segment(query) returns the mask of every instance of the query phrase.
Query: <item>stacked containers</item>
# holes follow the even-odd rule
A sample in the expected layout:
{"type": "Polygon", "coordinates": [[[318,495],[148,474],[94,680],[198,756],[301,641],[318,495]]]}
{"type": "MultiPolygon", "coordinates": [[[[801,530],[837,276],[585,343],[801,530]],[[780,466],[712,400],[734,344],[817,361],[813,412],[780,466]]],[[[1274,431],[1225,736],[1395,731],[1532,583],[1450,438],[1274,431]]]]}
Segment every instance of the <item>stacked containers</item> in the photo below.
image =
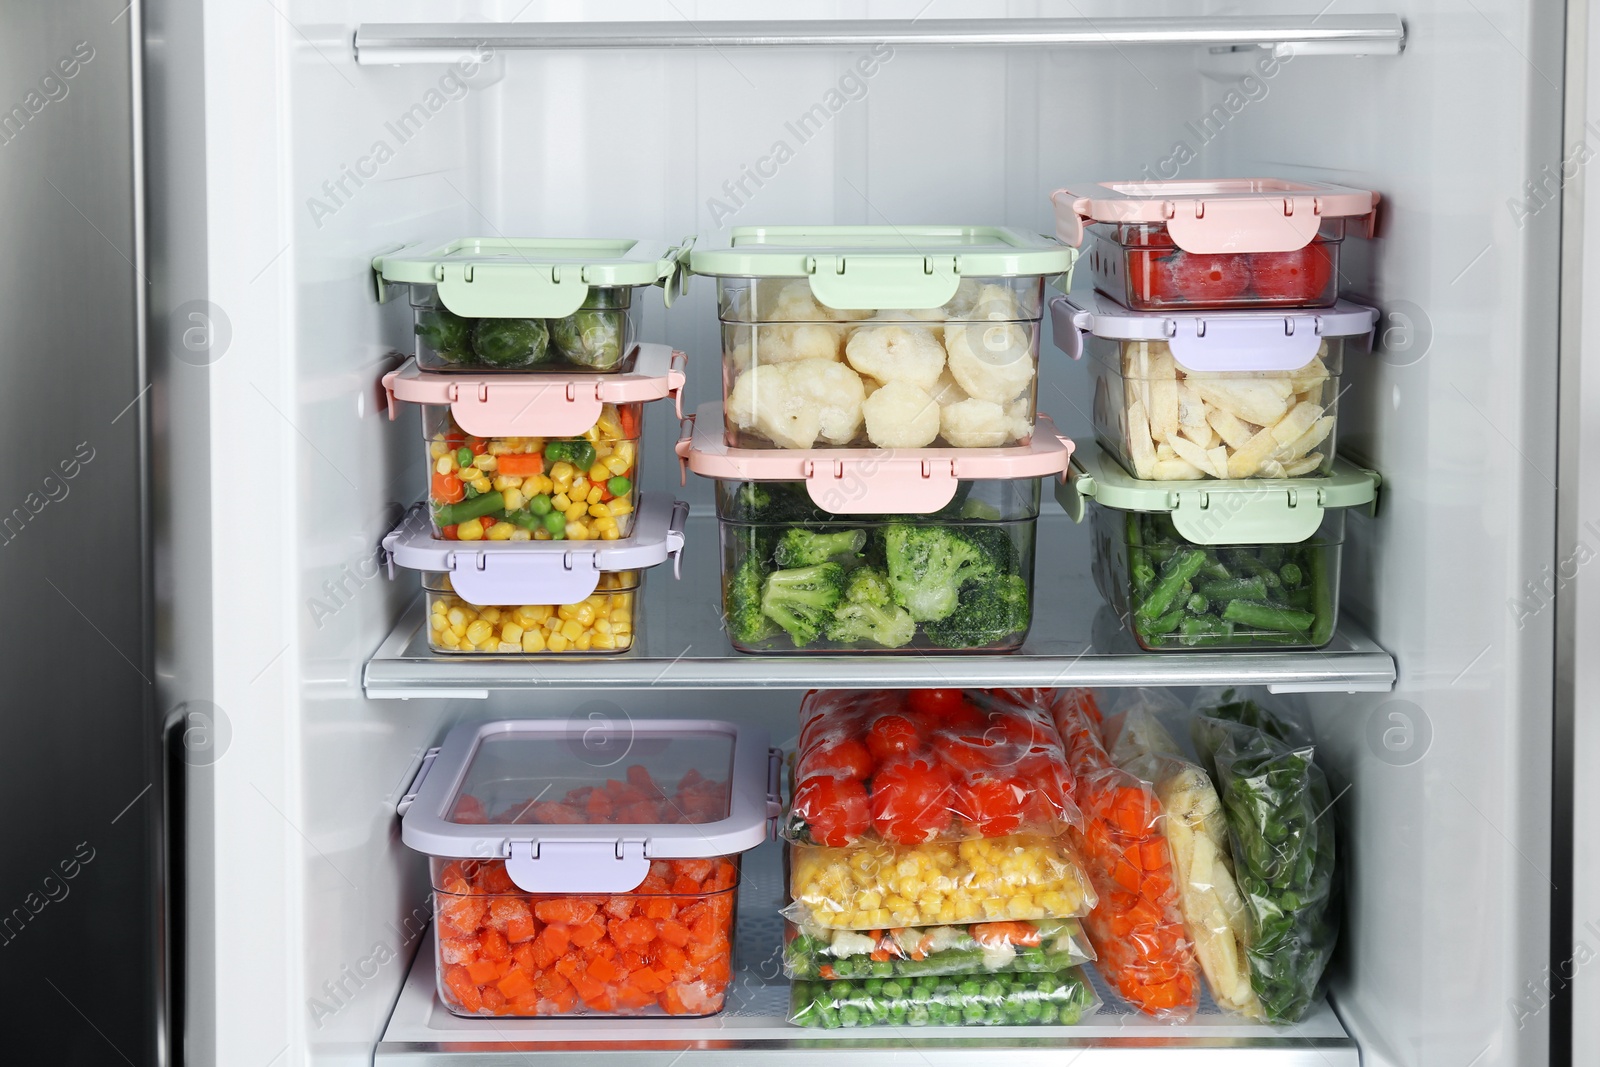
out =
{"type": "Polygon", "coordinates": [[[451,1013],[473,1016],[626,1015],[709,1015],[722,1009],[732,970],[732,944],[740,855],[766,838],[781,808],[774,791],[779,761],[760,730],[709,720],[599,722],[592,717],[579,720],[526,720],[460,724],[425,759],[415,782],[399,805],[404,843],[431,858],[438,996],[451,1013]]]}
{"type": "Polygon", "coordinates": [[[682,353],[633,340],[631,288],[662,284],[669,303],[680,286],[684,247],[670,248],[640,242],[467,239],[400,250],[374,260],[381,298],[392,284],[410,287],[418,355],[384,378],[393,419],[400,400],[422,405],[428,492],[425,520],[411,517],[384,540],[392,563],[424,571],[430,647],[437,651],[527,654],[626,650],[631,647],[641,569],[676,557],[682,546],[683,507],[641,496],[636,479],[645,402],[679,395],[685,381],[682,353]]]}
{"type": "Polygon", "coordinates": [[[1062,496],[1081,512],[1081,496],[1096,495],[1096,580],[1144,648],[1320,647],[1331,639],[1337,615],[1337,573],[1344,526],[1342,507],[1371,502],[1377,477],[1336,460],[1337,403],[1346,354],[1369,350],[1377,311],[1337,299],[1338,251],[1351,223],[1372,227],[1377,194],[1328,184],[1257,179],[1245,180],[1105,183],[1054,193],[1058,234],[1074,245],[1089,237],[1096,293],[1055,298],[1052,311],[1056,345],[1077,359],[1087,347],[1095,386],[1093,416],[1098,443],[1123,471],[1085,456],[1083,466],[1093,476],[1062,496]],[[1205,482],[1199,490],[1175,490],[1171,482],[1205,482]]]}
{"type": "Polygon", "coordinates": [[[1071,272],[1075,251],[1043,237],[992,227],[736,227],[725,247],[694,249],[691,270],[717,278],[723,345],[724,404],[703,411],[678,448],[687,468],[717,480],[723,547],[723,594],[730,639],[740,651],[1009,650],[1021,645],[1031,621],[1033,537],[1038,505],[1037,477],[1063,474],[1072,447],[1035,408],[1038,346],[1045,283],[1071,272]]]}
{"type": "Polygon", "coordinates": [[[785,970],[793,980],[791,1020],[809,1026],[1072,1023],[1093,1009],[1096,1000],[1077,965],[1090,956],[1075,920],[1094,905],[1094,894],[1064,833],[1078,818],[1062,747],[1039,700],[1025,691],[915,690],[908,692],[811,692],[803,701],[794,795],[784,832],[792,845],[785,970]]]}

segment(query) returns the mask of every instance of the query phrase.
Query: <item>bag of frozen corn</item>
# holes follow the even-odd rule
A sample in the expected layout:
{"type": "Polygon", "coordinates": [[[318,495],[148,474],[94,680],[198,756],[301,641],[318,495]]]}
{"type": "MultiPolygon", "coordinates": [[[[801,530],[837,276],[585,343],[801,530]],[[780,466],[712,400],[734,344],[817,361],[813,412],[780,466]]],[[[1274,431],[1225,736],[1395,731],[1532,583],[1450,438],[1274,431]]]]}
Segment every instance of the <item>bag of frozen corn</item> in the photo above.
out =
{"type": "Polygon", "coordinates": [[[1224,1011],[1259,1020],[1265,1017],[1253,987],[1246,953],[1250,926],[1246,904],[1235,881],[1227,827],[1217,793],[1205,771],[1184,758],[1178,745],[1157,717],[1156,710],[1183,710],[1176,698],[1160,690],[1131,690],[1102,724],[1102,736],[1113,760],[1120,768],[1152,784],[1163,810],[1162,831],[1171,852],[1180,907],[1199,962],[1217,1005],[1224,1011]]]}

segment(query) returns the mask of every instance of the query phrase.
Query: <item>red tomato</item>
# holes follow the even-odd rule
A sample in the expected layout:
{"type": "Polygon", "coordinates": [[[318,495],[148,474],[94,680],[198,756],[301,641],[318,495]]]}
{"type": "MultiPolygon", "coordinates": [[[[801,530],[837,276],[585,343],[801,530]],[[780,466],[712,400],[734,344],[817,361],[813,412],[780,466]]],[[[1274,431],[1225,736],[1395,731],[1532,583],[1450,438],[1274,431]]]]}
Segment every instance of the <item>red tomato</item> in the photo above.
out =
{"type": "MultiPolygon", "coordinates": [[[[1181,296],[1172,289],[1168,275],[1162,265],[1166,253],[1145,251],[1127,251],[1125,255],[1126,278],[1129,304],[1136,309],[1154,306],[1165,306],[1182,300],[1181,296]]],[[[1122,299],[1122,293],[1112,293],[1118,300],[1122,299]]]]}
{"type": "Polygon", "coordinates": [[[927,757],[916,757],[881,766],[874,777],[870,801],[872,822],[879,835],[892,843],[917,844],[932,840],[949,827],[953,816],[950,774],[946,768],[927,757]]]}
{"type": "Polygon", "coordinates": [[[1252,288],[1259,298],[1276,302],[1300,304],[1324,303],[1332,294],[1328,291],[1334,274],[1330,247],[1316,240],[1301,249],[1278,253],[1259,253],[1248,257],[1252,288]]]}
{"type": "Polygon", "coordinates": [[[990,714],[990,724],[982,733],[993,742],[1010,744],[1028,748],[1036,746],[1053,744],[1057,739],[1056,733],[1042,722],[1030,716],[1014,712],[998,712],[990,714]]]}
{"type": "Polygon", "coordinates": [[[806,753],[800,761],[798,768],[799,777],[803,780],[816,776],[825,776],[864,779],[870,777],[873,767],[873,761],[866,745],[852,737],[829,744],[824,744],[806,753]]]}
{"type": "Polygon", "coordinates": [[[970,717],[973,713],[961,689],[914,689],[908,691],[906,697],[908,710],[913,714],[934,722],[970,717]]]}
{"type": "Polygon", "coordinates": [[[993,771],[1014,760],[1017,753],[1000,738],[987,734],[967,733],[941,736],[936,745],[936,751],[942,761],[963,776],[993,771]]]}
{"type": "Polygon", "coordinates": [[[1165,270],[1168,290],[1189,303],[1211,306],[1235,304],[1250,290],[1250,256],[1223,253],[1203,255],[1180,250],[1161,259],[1157,270],[1165,270]]]}
{"type": "Polygon", "coordinates": [[[803,782],[794,795],[791,814],[805,823],[811,839],[818,844],[833,847],[849,845],[872,825],[868,794],[861,781],[828,777],[816,777],[803,782]]]}
{"type": "Polygon", "coordinates": [[[1030,791],[1021,780],[1014,778],[987,778],[968,784],[964,791],[967,813],[984,837],[994,837],[1014,833],[1021,827],[1030,791]]]}
{"type": "Polygon", "coordinates": [[[906,717],[898,715],[885,715],[875,720],[868,732],[866,744],[873,757],[881,763],[916,751],[921,743],[921,736],[915,724],[906,717]]]}

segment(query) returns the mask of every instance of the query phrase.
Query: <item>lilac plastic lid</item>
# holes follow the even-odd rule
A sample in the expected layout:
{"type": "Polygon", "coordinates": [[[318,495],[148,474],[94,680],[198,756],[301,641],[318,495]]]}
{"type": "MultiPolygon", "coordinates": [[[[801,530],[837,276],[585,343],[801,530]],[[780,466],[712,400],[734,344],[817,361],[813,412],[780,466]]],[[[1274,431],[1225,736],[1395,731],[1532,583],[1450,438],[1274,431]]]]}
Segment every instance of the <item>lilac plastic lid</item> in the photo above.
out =
{"type": "Polygon", "coordinates": [[[1081,357],[1084,334],[1122,341],[1166,341],[1176,362],[1189,371],[1205,372],[1294,370],[1314,359],[1324,339],[1370,336],[1380,315],[1376,309],[1340,299],[1332,308],[1213,311],[1186,313],[1133,311],[1099,292],[1054,297],[1049,304],[1056,346],[1074,359],[1081,357]]]}

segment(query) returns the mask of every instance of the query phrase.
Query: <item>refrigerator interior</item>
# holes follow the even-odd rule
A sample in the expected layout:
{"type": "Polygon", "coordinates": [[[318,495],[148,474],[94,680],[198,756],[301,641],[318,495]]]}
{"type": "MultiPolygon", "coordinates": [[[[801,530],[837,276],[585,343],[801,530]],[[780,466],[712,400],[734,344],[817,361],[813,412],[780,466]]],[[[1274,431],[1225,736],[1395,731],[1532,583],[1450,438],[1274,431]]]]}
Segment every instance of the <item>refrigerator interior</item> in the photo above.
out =
{"type": "MultiPolygon", "coordinates": [[[[409,307],[374,301],[370,257],[409,242],[461,235],[638,236],[670,240],[739,223],[969,221],[1051,231],[1049,192],[1073,179],[1278,174],[1377,189],[1384,198],[1378,239],[1346,241],[1344,290],[1383,307],[1384,351],[1347,369],[1342,444],[1385,476],[1377,520],[1356,520],[1345,553],[1344,616],[1395,658],[1394,691],[1308,694],[1340,818],[1346,913],[1331,1002],[1365,1065],[1539,1063],[1551,1039],[1551,1012],[1523,986],[1543,976],[1551,951],[1549,788],[1554,613],[1534,587],[1553,560],[1558,215],[1523,186],[1560,157],[1561,11],[1530,5],[1387,4],[1408,27],[1401,56],[1299,55],[1261,72],[1262,51],[1150,45],[892,50],[866,79],[842,80],[870,49],[498,52],[457,77],[443,64],[357,65],[350,42],[360,23],[521,18],[709,20],[789,15],[774,3],[368,3],[245,5],[178,1],[153,6],[149,32],[152,256],[163,268],[153,299],[161,706],[209,699],[231,729],[219,758],[189,772],[182,974],[188,1062],[374,1062],[436,1062],[449,1042],[468,1042],[450,1062],[469,1062],[539,1026],[442,1022],[436,1041],[385,1038],[413,997],[401,994],[428,908],[424,861],[401,844],[394,807],[423,754],[459,718],[546,714],[755,716],[791,742],[799,690],[845,676],[824,664],[769,689],[765,661],[702,644],[682,656],[712,664],[607,688],[604,668],[528,665],[512,690],[369,700],[363,671],[415,602],[415,583],[378,572],[377,541],[421,490],[416,412],[389,421],[377,379],[412,347],[409,307]],[[209,301],[229,330],[202,365],[173,358],[163,322],[193,299],[209,301]],[[792,124],[832,92],[844,102],[802,140],[792,124]]],[[[719,395],[714,287],[702,278],[670,313],[647,291],[641,336],[689,352],[688,409],[719,395]]],[[[1058,582],[1061,619],[1093,615],[1087,536],[1047,501],[1040,534],[1040,604],[1058,582]]],[[[652,573],[644,595],[715,615],[710,487],[691,479],[690,559],[682,584],[652,573]]],[[[1091,441],[1083,372],[1045,342],[1039,404],[1083,447],[1091,441]]],[[[917,1034],[930,1063],[955,1055],[955,1039],[1050,1056],[1082,1037],[1086,1063],[1126,1061],[1106,1028],[1032,1048],[1026,1035],[917,1034]]],[[[935,3],[927,17],[1116,16],[1116,3],[935,3]]],[[[665,490],[678,484],[669,405],[648,410],[641,484],[665,490]]],[[[1349,4],[1145,4],[1145,15],[1346,13],[1349,4]]],[[[1249,1062],[1314,1062],[1354,1051],[1281,1030],[1249,1062]]],[[[666,1061],[689,1046],[677,1031],[647,1037],[622,1021],[588,1025],[587,1040],[656,1042],[666,1061]]],[[[916,17],[924,3],[836,2],[807,12],[832,18],[916,17]]],[[[1168,1030],[1166,1054],[1198,1065],[1242,1054],[1168,1030]]],[[[911,1039],[830,1030],[824,1040],[886,1056],[911,1039]]],[[[1157,679],[1145,659],[1106,666],[1122,685],[1157,679]]],[[[885,685],[941,681],[939,660],[922,660],[920,679],[888,667],[885,685]]],[[[774,1037],[744,1054],[814,1058],[774,1037]]],[[[1298,653],[1310,687],[1328,686],[1315,653],[1298,653]]],[[[981,668],[996,686],[1015,680],[999,656],[981,668]]],[[[685,1063],[741,1051],[696,1046],[685,1063]]]]}

